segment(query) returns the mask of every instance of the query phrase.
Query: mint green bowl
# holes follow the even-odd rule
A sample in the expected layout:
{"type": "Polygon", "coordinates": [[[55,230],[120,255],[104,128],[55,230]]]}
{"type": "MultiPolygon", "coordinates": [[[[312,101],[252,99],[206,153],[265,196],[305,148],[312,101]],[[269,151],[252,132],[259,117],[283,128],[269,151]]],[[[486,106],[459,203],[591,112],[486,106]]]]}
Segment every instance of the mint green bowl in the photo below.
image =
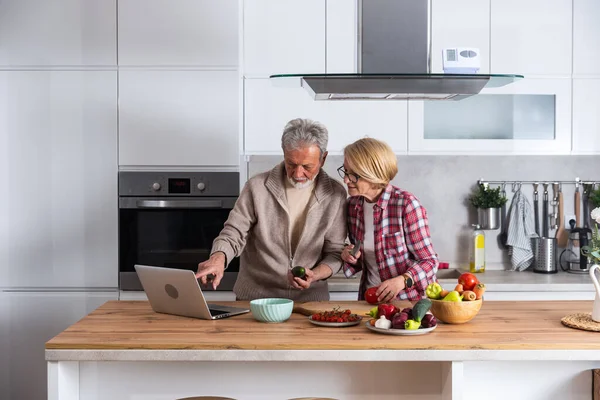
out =
{"type": "Polygon", "coordinates": [[[253,317],[260,322],[275,323],[279,323],[284,322],[290,318],[293,308],[293,301],[288,299],[278,298],[264,298],[250,301],[250,307],[253,317]]]}

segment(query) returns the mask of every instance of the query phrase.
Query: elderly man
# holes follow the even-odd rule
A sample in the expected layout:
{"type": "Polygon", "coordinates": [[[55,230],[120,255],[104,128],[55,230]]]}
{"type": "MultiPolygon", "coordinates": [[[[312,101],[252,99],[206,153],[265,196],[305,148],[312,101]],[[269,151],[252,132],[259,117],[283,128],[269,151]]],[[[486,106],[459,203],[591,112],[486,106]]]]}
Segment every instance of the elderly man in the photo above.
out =
{"type": "Polygon", "coordinates": [[[253,177],[245,185],[219,236],[214,240],[210,258],[198,265],[197,277],[205,285],[209,275],[213,276],[213,287],[218,287],[225,268],[234,257],[240,256],[240,270],[234,289],[237,299],[242,300],[270,297],[288,298],[299,301],[320,301],[329,299],[328,284],[324,281],[340,269],[342,264],[341,254],[346,236],[345,206],[347,195],[342,185],[328,176],[322,169],[327,155],[328,131],[321,123],[303,119],[294,119],[285,126],[282,138],[284,161],[271,170],[253,177]],[[306,275],[303,279],[292,276],[290,269],[295,266],[305,267],[306,275]]]}

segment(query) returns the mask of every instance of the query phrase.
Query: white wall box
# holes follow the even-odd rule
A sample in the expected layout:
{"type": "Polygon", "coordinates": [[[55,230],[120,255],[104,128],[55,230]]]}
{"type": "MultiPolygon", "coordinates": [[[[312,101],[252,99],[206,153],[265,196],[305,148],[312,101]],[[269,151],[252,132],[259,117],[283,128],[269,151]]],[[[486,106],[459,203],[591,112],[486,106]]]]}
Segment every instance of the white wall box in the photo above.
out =
{"type": "Polygon", "coordinates": [[[0,334],[0,353],[0,380],[1,398],[6,399],[47,399],[47,369],[44,352],[46,342],[106,302],[118,299],[118,291],[112,292],[0,292],[0,334]]]}
{"type": "Polygon", "coordinates": [[[53,1],[41,0],[5,0],[0,3],[0,66],[8,67],[31,66],[104,66],[116,64],[116,0],[107,0],[82,1],[78,0],[57,0],[53,1]]]}
{"type": "Polygon", "coordinates": [[[243,20],[244,52],[243,70],[245,76],[254,76],[267,77],[273,74],[296,73],[321,73],[325,72],[326,45],[325,44],[326,2],[319,0],[276,0],[244,0],[243,20]]]}
{"type": "Polygon", "coordinates": [[[572,0],[529,0],[524,2],[519,0],[491,0],[491,73],[523,74],[526,78],[531,75],[570,75],[572,68],[572,0]]]}
{"type": "Polygon", "coordinates": [[[130,71],[119,71],[119,166],[237,166],[239,162],[238,89],[239,77],[236,71],[130,71]]]}
{"type": "Polygon", "coordinates": [[[481,154],[569,154],[571,150],[571,83],[569,78],[560,79],[524,79],[500,88],[482,90],[482,94],[504,96],[475,96],[455,102],[450,101],[425,103],[417,101],[409,102],[409,153],[481,154]]]}
{"type": "Polygon", "coordinates": [[[575,76],[586,75],[600,75],[600,25],[597,20],[600,15],[600,1],[596,0],[573,0],[573,7],[573,73],[575,76]]]}
{"type": "Polygon", "coordinates": [[[479,73],[485,74],[489,73],[490,53],[490,0],[432,0],[431,7],[431,73],[443,73],[442,62],[442,49],[446,48],[469,47],[479,48],[480,52],[481,67],[479,73]]]}
{"type": "Polygon", "coordinates": [[[397,154],[406,154],[407,106],[406,101],[314,101],[303,88],[275,87],[269,79],[245,79],[245,154],[282,154],[281,145],[281,134],[286,123],[293,118],[308,118],[322,122],[329,130],[329,142],[328,149],[331,154],[340,154],[344,146],[364,136],[376,137],[386,141],[397,154]]]}
{"type": "Polygon", "coordinates": [[[119,30],[118,41],[119,65],[126,66],[150,65],[157,66],[179,66],[238,67],[238,28],[239,16],[237,0],[221,0],[217,2],[210,0],[118,0],[118,26],[119,30]]]}
{"type": "Polygon", "coordinates": [[[0,287],[117,287],[117,122],[116,71],[0,71],[0,180],[7,189],[0,202],[0,287]]]}
{"type": "Polygon", "coordinates": [[[600,154],[600,78],[594,79],[576,79],[573,79],[573,153],[578,154],[600,154]]]}

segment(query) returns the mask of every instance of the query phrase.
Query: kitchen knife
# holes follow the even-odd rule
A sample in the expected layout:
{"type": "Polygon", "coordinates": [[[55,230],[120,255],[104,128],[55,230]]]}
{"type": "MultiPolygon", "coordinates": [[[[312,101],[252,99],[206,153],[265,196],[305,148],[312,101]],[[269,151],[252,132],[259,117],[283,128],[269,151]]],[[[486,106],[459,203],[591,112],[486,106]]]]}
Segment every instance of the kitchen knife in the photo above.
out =
{"type": "Polygon", "coordinates": [[[360,249],[360,248],[362,244],[361,240],[357,239],[356,240],[353,248],[350,252],[350,254],[354,257],[356,257],[356,255],[360,249]]]}

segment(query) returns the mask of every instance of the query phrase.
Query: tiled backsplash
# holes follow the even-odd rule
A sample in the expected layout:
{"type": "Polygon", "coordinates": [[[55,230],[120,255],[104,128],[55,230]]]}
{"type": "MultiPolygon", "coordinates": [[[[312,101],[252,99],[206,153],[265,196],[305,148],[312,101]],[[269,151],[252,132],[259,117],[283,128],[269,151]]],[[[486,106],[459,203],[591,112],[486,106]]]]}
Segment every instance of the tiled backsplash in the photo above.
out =
{"type": "MultiPolygon", "coordinates": [[[[470,224],[476,223],[476,211],[468,204],[467,197],[480,178],[488,180],[536,180],[540,181],[565,180],[573,180],[577,177],[587,180],[600,180],[600,157],[596,156],[398,156],[399,173],[392,183],[415,194],[425,206],[428,212],[433,243],[441,261],[449,262],[451,268],[464,267],[468,262],[469,236],[471,232],[470,224]]],[[[500,230],[486,231],[486,260],[490,269],[510,268],[510,264],[507,252],[500,249],[497,243],[497,237],[500,230]]],[[[248,168],[249,177],[269,169],[282,160],[280,156],[251,156],[248,168]]],[[[565,202],[565,214],[574,214],[573,199],[574,185],[562,185],[565,202]]],[[[336,169],[344,162],[342,156],[331,156],[327,158],[325,168],[326,172],[337,179],[336,169]]],[[[522,189],[531,201],[533,197],[533,185],[524,185],[522,189]]],[[[510,203],[512,196],[511,189],[507,186],[507,195],[510,203]]],[[[549,186],[550,198],[552,193],[549,186]]]]}

